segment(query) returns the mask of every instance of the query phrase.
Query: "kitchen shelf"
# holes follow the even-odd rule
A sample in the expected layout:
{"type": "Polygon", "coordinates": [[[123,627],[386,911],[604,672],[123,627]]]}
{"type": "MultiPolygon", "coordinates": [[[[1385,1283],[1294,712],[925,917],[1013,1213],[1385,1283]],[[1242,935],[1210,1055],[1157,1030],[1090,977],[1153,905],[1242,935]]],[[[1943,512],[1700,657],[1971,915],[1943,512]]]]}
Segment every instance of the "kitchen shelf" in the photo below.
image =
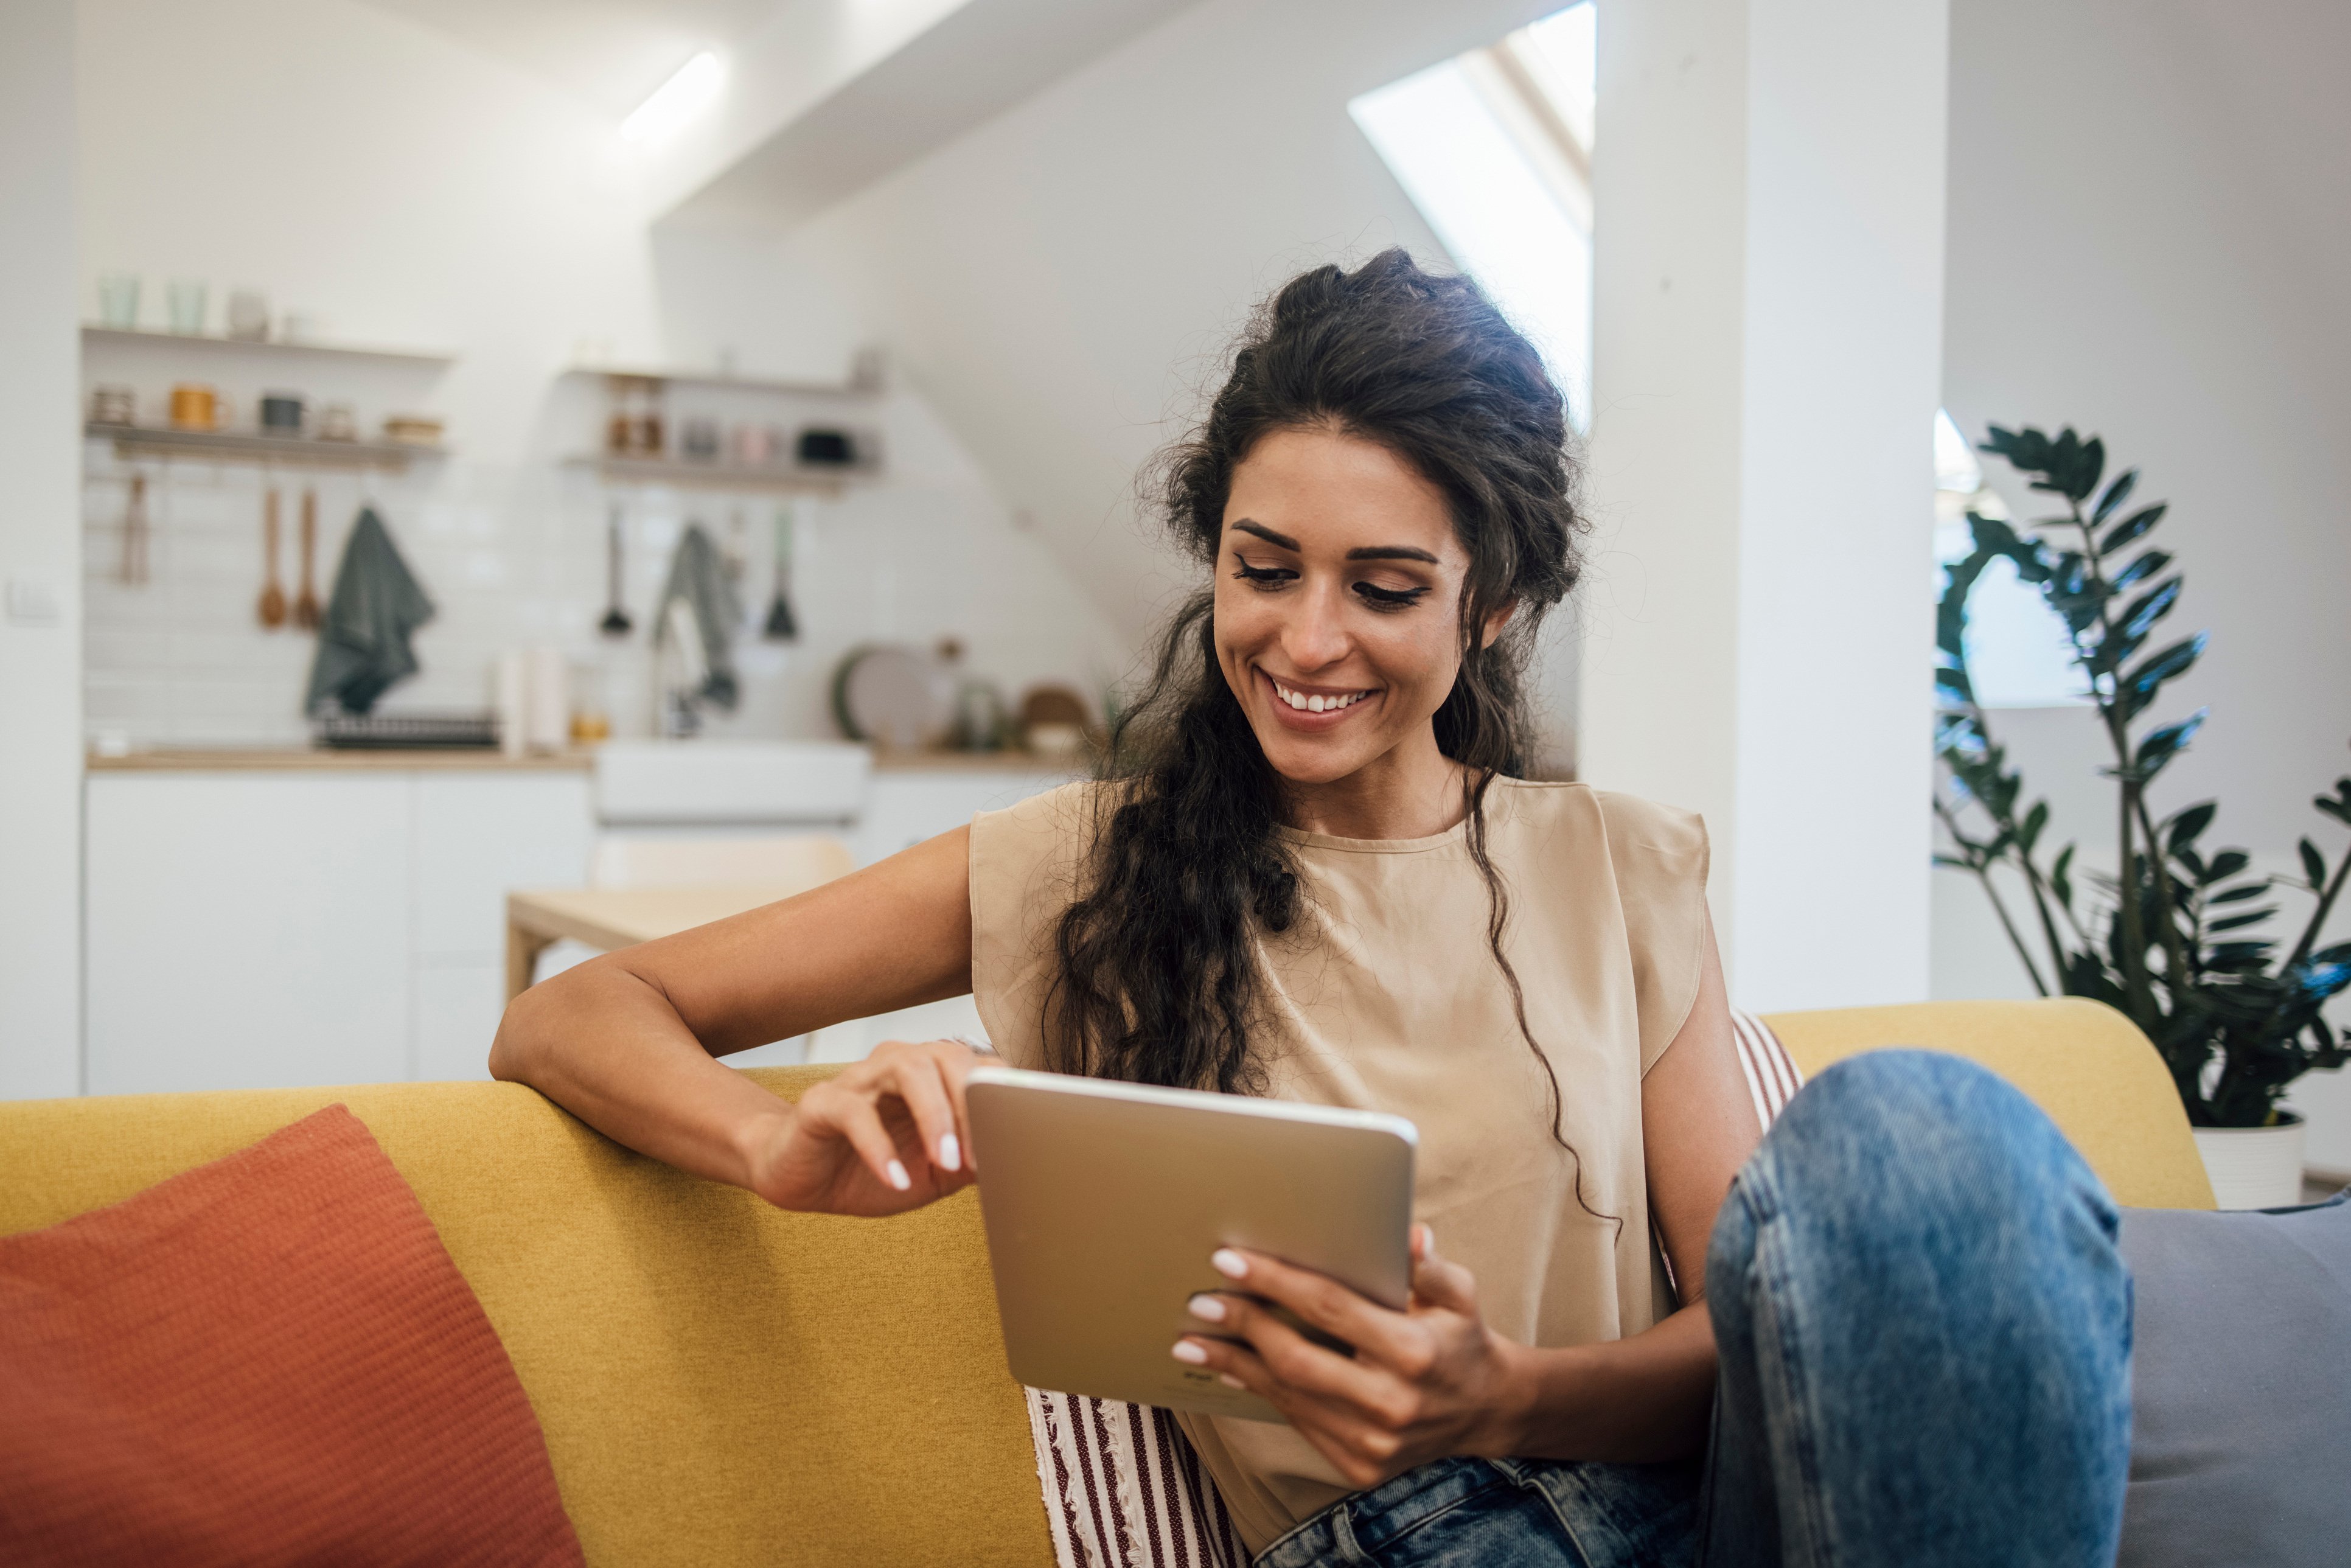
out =
{"type": "Polygon", "coordinates": [[[589,455],[565,459],[565,467],[592,471],[607,484],[653,485],[742,492],[789,492],[839,495],[852,480],[875,477],[876,469],[854,466],[825,468],[799,465],[750,465],[720,462],[589,455]]]}
{"type": "Polygon", "coordinates": [[[241,339],[202,334],[184,334],[141,329],[124,329],[86,324],[81,329],[83,343],[185,347],[291,359],[370,361],[423,367],[449,365],[457,357],[450,353],[350,345],[241,339]]]}
{"type": "Polygon", "coordinates": [[[636,382],[686,388],[760,392],[843,398],[869,399],[880,396],[885,389],[878,382],[869,384],[852,380],[830,382],[734,375],[715,371],[694,371],[603,366],[576,366],[563,372],[568,377],[596,377],[617,382],[636,382]]]}
{"type": "Polygon", "coordinates": [[[84,426],[89,439],[111,441],[119,456],[183,456],[223,461],[250,461],[326,467],[369,467],[403,469],[415,461],[446,457],[448,448],[383,441],[336,441],[319,438],[120,425],[92,422],[84,426]]]}

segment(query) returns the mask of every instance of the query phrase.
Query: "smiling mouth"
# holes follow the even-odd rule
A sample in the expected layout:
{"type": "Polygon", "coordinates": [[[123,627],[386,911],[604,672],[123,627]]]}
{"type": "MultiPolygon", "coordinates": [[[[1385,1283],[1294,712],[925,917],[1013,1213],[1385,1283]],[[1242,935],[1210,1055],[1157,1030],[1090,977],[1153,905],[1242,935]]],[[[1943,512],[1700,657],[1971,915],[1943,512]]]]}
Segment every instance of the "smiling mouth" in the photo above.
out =
{"type": "Polygon", "coordinates": [[[1305,692],[1290,686],[1260,670],[1280,702],[1293,711],[1311,714],[1334,713],[1347,709],[1376,694],[1376,688],[1337,693],[1305,692]]]}

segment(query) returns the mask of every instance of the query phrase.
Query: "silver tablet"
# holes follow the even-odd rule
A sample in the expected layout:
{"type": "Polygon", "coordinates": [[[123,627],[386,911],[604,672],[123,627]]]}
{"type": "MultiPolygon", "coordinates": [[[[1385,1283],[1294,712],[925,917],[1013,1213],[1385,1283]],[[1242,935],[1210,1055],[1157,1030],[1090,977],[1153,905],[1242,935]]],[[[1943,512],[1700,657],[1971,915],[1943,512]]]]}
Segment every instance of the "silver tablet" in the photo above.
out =
{"type": "Polygon", "coordinates": [[[1280,1421],[1272,1406],[1169,1354],[1178,1337],[1207,1329],[1185,1309],[1189,1295],[1228,1286],[1207,1260],[1218,1246],[1245,1246],[1322,1272],[1393,1308],[1406,1304],[1410,1275],[1408,1242],[1416,1129],[1402,1117],[1249,1097],[1180,1091],[991,1066],[973,1071],[967,1093],[981,1197],[1009,1368],[1021,1383],[1047,1389],[1215,1415],[1280,1421]]]}

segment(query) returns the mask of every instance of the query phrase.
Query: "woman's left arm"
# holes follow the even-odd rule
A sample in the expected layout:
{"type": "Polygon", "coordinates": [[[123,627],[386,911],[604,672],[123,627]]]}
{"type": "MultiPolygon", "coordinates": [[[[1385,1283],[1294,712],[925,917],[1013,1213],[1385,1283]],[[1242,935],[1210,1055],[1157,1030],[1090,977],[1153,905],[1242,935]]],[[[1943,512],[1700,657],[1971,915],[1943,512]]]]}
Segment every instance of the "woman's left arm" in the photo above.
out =
{"type": "Polygon", "coordinates": [[[1426,1227],[1415,1227],[1413,1297],[1405,1312],[1389,1312],[1324,1276],[1261,1255],[1228,1249],[1212,1260],[1241,1292],[1196,1296],[1192,1309],[1208,1328],[1178,1343],[1175,1354],[1270,1400],[1359,1489],[1452,1454],[1649,1462],[1694,1452],[1703,1444],[1715,1377],[1715,1348],[1704,1298],[1706,1250],[1716,1214],[1738,1169],[1761,1138],[1750,1095],[1739,1065],[1717,950],[1708,929],[1698,995],[1682,1029],[1643,1081],[1644,1133],[1650,1207],[1684,1304],[1652,1329],[1622,1340],[1552,1350],[1519,1345],[1489,1331],[1479,1317],[1469,1271],[1439,1257],[1426,1227]],[[1357,1348],[1352,1359],[1314,1344],[1251,1298],[1264,1296],[1357,1348]]]}

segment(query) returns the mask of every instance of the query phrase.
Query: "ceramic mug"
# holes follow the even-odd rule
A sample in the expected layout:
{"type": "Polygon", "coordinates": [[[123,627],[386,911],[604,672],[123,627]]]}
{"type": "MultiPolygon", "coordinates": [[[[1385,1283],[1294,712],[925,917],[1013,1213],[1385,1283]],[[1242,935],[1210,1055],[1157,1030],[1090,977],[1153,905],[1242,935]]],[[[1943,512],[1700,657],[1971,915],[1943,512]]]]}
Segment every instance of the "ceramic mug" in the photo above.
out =
{"type": "Polygon", "coordinates": [[[228,298],[226,334],[231,338],[246,340],[266,340],[269,335],[270,311],[266,297],[257,291],[246,289],[232,292],[228,298]]]}
{"type": "Polygon", "coordinates": [[[294,435],[301,434],[306,415],[305,399],[298,393],[274,392],[264,393],[260,402],[260,420],[263,430],[267,434],[294,435]]]}
{"type": "Polygon", "coordinates": [[[91,395],[90,422],[100,424],[129,425],[134,423],[135,393],[131,387],[117,384],[99,384],[93,389],[91,395]]]}
{"type": "Polygon", "coordinates": [[[228,423],[229,409],[227,402],[214,388],[202,383],[183,382],[173,385],[170,399],[170,419],[173,427],[184,430],[214,431],[224,428],[228,423]]]}

